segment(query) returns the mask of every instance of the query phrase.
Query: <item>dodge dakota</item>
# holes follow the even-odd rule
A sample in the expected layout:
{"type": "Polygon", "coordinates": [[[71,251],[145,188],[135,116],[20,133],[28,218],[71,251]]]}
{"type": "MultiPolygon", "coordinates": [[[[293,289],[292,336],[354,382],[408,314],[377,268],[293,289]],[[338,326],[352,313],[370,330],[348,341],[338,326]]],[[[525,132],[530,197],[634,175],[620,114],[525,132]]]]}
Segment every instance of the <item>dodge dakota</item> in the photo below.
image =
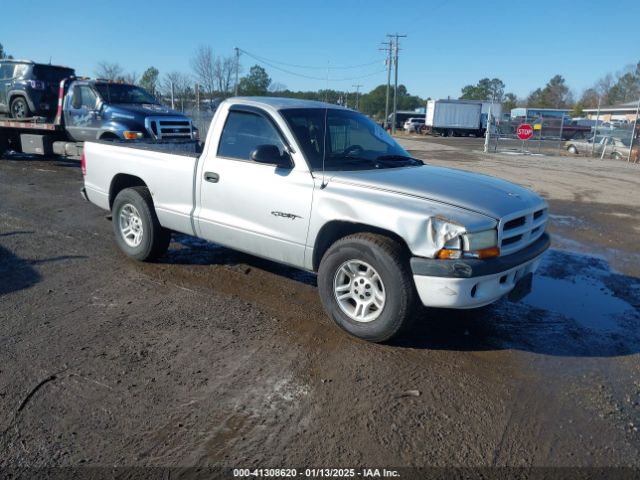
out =
{"type": "Polygon", "coordinates": [[[126,143],[87,141],[82,162],[85,198],[111,213],[115,240],[124,254],[144,262],[158,258],[168,249],[172,232],[181,232],[260,257],[317,273],[319,296],[328,315],[348,333],[373,342],[387,341],[409,326],[419,306],[466,309],[487,305],[510,293],[521,297],[530,291],[532,276],[551,240],[545,231],[549,206],[538,194],[509,182],[488,176],[424,164],[413,158],[379,126],[358,112],[324,103],[281,98],[237,97],[222,101],[214,116],[202,152],[176,152],[170,146],[143,141],[126,143]]]}

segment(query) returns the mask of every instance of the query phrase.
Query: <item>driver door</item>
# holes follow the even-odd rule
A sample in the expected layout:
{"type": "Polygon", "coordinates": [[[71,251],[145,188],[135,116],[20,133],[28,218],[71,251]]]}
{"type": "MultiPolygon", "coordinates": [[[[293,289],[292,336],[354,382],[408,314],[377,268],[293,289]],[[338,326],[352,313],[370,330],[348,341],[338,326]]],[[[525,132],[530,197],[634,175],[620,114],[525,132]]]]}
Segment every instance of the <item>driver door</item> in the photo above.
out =
{"type": "Polygon", "coordinates": [[[259,145],[276,145],[281,154],[287,154],[287,142],[273,118],[267,113],[257,108],[242,106],[232,106],[225,112],[220,112],[225,125],[210,137],[220,139],[210,145],[200,170],[200,205],[196,215],[200,236],[235,249],[280,262],[300,267],[304,266],[305,246],[309,225],[314,182],[306,164],[284,168],[251,160],[251,152],[259,145]]]}
{"type": "Polygon", "coordinates": [[[95,140],[100,129],[101,122],[98,114],[99,98],[94,90],[88,85],[75,85],[70,91],[66,98],[65,119],[66,129],[73,140],[78,141],[95,140]]]}

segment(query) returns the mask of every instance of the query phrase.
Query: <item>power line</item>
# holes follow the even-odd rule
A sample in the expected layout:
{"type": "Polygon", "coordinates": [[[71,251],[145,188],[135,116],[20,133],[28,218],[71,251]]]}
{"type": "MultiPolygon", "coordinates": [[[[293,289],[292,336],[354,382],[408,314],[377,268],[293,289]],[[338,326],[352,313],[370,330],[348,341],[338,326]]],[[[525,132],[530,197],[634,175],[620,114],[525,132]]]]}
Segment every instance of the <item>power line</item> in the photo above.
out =
{"type": "MultiPolygon", "coordinates": [[[[244,54],[265,65],[269,66],[269,67],[291,75],[303,78],[331,82],[337,82],[357,80],[373,76],[383,72],[386,70],[380,70],[361,75],[351,77],[335,78],[331,79],[326,76],[325,77],[313,76],[291,71],[278,66],[253,55],[246,51],[241,50],[244,54]]],[[[324,67],[325,70],[330,70],[330,67],[324,67]]]]}
{"type": "Polygon", "coordinates": [[[253,58],[257,60],[262,61],[274,64],[283,65],[287,67],[304,69],[321,70],[340,70],[361,68],[377,64],[382,60],[380,59],[373,60],[369,62],[355,65],[343,66],[311,66],[296,64],[288,63],[280,61],[273,60],[263,56],[251,53],[241,49],[242,53],[244,53],[253,58]]]}

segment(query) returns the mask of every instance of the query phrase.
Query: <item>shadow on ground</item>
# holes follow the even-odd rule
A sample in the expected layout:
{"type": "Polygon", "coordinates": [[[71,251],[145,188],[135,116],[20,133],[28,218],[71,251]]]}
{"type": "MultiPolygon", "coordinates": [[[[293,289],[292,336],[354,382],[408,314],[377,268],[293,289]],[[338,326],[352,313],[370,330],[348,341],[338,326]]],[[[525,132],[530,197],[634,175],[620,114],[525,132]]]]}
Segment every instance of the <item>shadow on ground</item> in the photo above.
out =
{"type": "Polygon", "coordinates": [[[0,159],[25,162],[44,162],[49,163],[54,166],[76,168],[80,168],[80,160],[73,160],[62,157],[56,157],[36,155],[22,153],[10,151],[11,152],[5,152],[4,155],[0,155],[0,159]]]}
{"type": "MultiPolygon", "coordinates": [[[[0,246],[0,296],[13,292],[28,288],[38,283],[41,279],[40,274],[32,267],[31,263],[17,256],[4,247],[0,246]]],[[[7,236],[20,233],[28,233],[26,232],[14,232],[2,234],[2,236],[7,236]]]]}
{"type": "MultiPolygon", "coordinates": [[[[42,277],[40,273],[32,267],[36,265],[73,259],[83,259],[88,257],[77,255],[63,255],[35,260],[30,260],[24,259],[16,255],[5,247],[0,246],[0,296],[31,287],[41,281],[42,277]]],[[[29,235],[35,233],[30,231],[14,231],[0,234],[0,238],[16,236],[29,235]]]]}

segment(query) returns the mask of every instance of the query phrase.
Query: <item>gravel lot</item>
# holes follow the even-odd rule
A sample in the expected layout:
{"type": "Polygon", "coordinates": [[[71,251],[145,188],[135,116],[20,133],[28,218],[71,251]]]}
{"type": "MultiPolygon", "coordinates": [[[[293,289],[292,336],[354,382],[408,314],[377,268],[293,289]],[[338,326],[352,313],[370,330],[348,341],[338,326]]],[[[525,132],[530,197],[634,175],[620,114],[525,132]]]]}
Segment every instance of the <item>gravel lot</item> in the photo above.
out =
{"type": "Polygon", "coordinates": [[[480,310],[464,312],[422,310],[413,333],[389,345],[366,344],[341,333],[323,314],[312,275],[241,254],[195,239],[175,234],[169,254],[153,265],[130,261],[117,250],[106,214],[79,197],[82,179],[78,163],[13,156],[0,161],[0,466],[229,466],[233,467],[452,466],[640,466],[640,269],[638,211],[640,203],[640,165],[580,158],[484,155],[451,139],[402,139],[412,154],[430,163],[500,176],[541,192],[550,203],[553,244],[534,283],[534,292],[518,304],[504,300],[480,310]]]}

